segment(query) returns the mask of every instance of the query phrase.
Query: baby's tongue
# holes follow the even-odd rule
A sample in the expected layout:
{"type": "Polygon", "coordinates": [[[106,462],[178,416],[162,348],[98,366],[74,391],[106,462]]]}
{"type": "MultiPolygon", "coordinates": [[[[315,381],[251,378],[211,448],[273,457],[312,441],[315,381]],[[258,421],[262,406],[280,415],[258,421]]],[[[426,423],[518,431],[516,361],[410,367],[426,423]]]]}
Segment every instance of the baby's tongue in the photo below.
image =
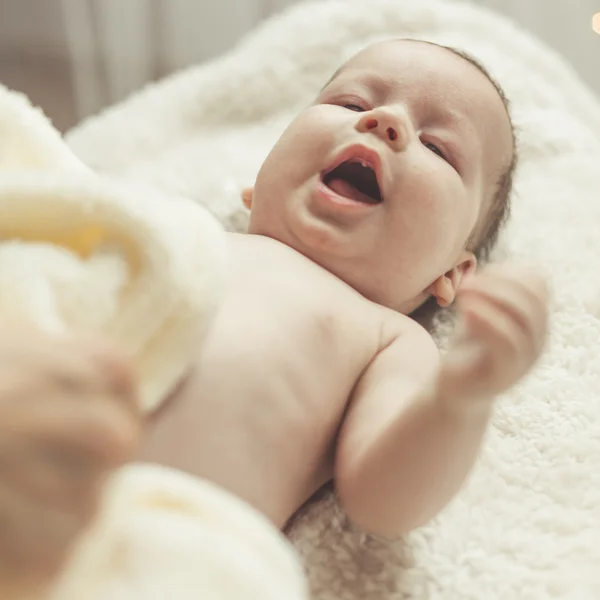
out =
{"type": "Polygon", "coordinates": [[[355,201],[370,204],[375,204],[377,200],[360,191],[347,181],[343,179],[333,178],[327,185],[333,190],[340,195],[355,201]]]}

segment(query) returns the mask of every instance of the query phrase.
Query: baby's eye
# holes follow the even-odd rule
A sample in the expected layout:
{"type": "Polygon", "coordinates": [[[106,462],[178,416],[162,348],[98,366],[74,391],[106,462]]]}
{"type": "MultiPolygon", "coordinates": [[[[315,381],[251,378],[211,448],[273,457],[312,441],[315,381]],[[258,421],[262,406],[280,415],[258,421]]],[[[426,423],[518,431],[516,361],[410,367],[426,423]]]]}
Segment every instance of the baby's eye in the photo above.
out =
{"type": "Polygon", "coordinates": [[[423,145],[429,149],[434,153],[438,155],[442,159],[447,161],[447,159],[444,153],[434,144],[430,142],[423,142],[423,145]]]}
{"type": "Polygon", "coordinates": [[[346,104],[345,103],[344,108],[357,112],[364,112],[365,109],[358,105],[354,104],[346,104]]]}

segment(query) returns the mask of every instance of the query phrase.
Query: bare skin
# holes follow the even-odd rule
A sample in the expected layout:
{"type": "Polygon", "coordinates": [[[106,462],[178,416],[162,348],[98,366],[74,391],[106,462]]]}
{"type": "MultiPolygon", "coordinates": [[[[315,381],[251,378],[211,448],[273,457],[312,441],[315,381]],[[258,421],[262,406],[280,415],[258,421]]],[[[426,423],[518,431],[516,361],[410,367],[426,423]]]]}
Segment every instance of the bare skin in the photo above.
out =
{"type": "MultiPolygon", "coordinates": [[[[422,499],[415,517],[418,524],[428,520],[456,490],[472,465],[491,410],[491,399],[518,377],[541,349],[545,332],[544,285],[528,272],[500,271],[481,280],[496,282],[498,298],[484,290],[464,288],[463,309],[472,330],[461,337],[449,360],[440,369],[438,353],[428,334],[410,318],[371,302],[331,274],[283,244],[263,236],[230,235],[231,274],[226,299],[206,341],[196,367],[147,426],[138,459],[168,465],[215,482],[257,507],[279,527],[322,485],[335,476],[349,477],[351,473],[338,472],[347,460],[354,470],[362,446],[380,437],[399,414],[413,404],[423,409],[417,420],[429,415],[438,419],[437,434],[447,429],[453,439],[463,440],[454,453],[448,443],[423,442],[405,434],[413,453],[423,444],[433,454],[431,466],[423,456],[409,467],[423,472],[423,494],[433,502],[429,510],[422,499]],[[429,494],[436,469],[445,473],[459,457],[457,477],[450,477],[450,491],[441,491],[441,496],[429,494]],[[511,371],[506,347],[530,336],[528,356],[511,371]],[[522,303],[527,297],[527,315],[521,306],[496,307],[505,294],[522,303]],[[479,350],[492,339],[494,347],[489,356],[479,350]],[[506,313],[507,331],[494,329],[506,313]],[[389,379],[393,389],[389,398],[381,383],[389,379]],[[522,311],[523,321],[533,323],[523,331],[519,317],[522,311]],[[476,346],[475,360],[470,354],[470,345],[476,346]]],[[[393,535],[416,525],[382,530],[357,516],[369,529],[393,535]]],[[[394,471],[401,473],[403,454],[395,450],[394,471]]],[[[396,506],[406,503],[407,494],[397,493],[396,506]]],[[[396,475],[399,485],[405,485],[408,478],[396,475]]]]}
{"type": "MultiPolygon", "coordinates": [[[[542,352],[547,326],[547,291],[537,274],[507,265],[475,274],[476,259],[467,242],[486,217],[497,181],[512,156],[512,140],[505,108],[492,84],[470,64],[447,51],[422,44],[393,42],[373,46],[351,60],[287,129],[266,160],[245,200],[251,208],[250,235],[230,235],[231,273],[223,304],[196,363],[180,386],[148,422],[137,458],[163,463],[213,481],[248,501],[280,527],[317,488],[333,477],[342,503],[352,520],[366,530],[388,536],[400,535],[428,521],[447,504],[464,482],[478,454],[495,398],[522,378],[542,352]],[[441,360],[430,336],[407,315],[431,295],[444,307],[457,301],[461,321],[449,353],[441,360]],[[382,199],[369,203],[341,178],[324,179],[341,155],[376,166],[382,199]]],[[[45,384],[82,419],[90,405],[98,408],[109,430],[135,432],[140,419],[131,409],[131,389],[120,387],[96,399],[99,382],[126,367],[113,355],[110,369],[84,342],[62,342],[54,355],[22,364],[34,387],[7,387],[0,405],[0,451],[18,464],[29,464],[20,438],[2,430],[11,424],[15,402],[28,401],[32,440],[47,439],[39,396],[45,384]],[[77,386],[65,385],[61,372],[81,355],[104,367],[77,386]]],[[[119,436],[117,457],[106,458],[96,446],[83,493],[70,493],[74,472],[69,466],[87,440],[70,443],[75,423],[66,420],[64,433],[50,438],[56,452],[36,454],[65,486],[67,501],[61,508],[76,519],[48,536],[52,566],[60,563],[93,507],[103,477],[132,451],[135,435],[119,436]]],[[[19,550],[33,519],[42,522],[43,511],[27,519],[14,517],[11,534],[0,539],[0,562],[44,566],[31,545],[19,550]]],[[[0,515],[17,515],[21,498],[37,498],[44,506],[44,496],[17,486],[7,471],[0,471],[0,482],[9,493],[0,515]]],[[[28,357],[27,343],[7,340],[4,354],[28,357]]],[[[49,348],[55,340],[33,340],[32,357],[38,344],[49,348]]]]}
{"type": "Polygon", "coordinates": [[[333,475],[335,437],[357,378],[373,358],[402,328],[411,327],[406,318],[368,301],[344,283],[287,246],[262,236],[230,235],[231,275],[226,300],[205,342],[198,364],[161,411],[150,421],[139,458],[173,466],[218,483],[259,508],[280,527],[307,498],[333,475]],[[223,370],[233,363],[235,367],[228,374],[223,370]]]}

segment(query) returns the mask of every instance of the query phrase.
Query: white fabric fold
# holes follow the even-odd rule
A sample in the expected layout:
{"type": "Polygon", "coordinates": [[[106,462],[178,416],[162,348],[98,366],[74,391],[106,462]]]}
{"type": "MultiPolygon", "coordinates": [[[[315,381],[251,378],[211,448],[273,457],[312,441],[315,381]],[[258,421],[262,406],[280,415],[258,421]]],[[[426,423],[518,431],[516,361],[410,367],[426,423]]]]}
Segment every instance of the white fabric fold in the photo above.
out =
{"type": "Polygon", "coordinates": [[[292,548],[281,533],[262,515],[244,502],[214,485],[168,469],[150,465],[137,464],[124,469],[111,480],[100,515],[93,528],[76,548],[71,561],[47,600],[224,600],[308,600],[307,584],[303,569],[292,548]]]}
{"type": "Polygon", "coordinates": [[[146,188],[120,183],[95,174],[76,158],[46,118],[23,97],[0,86],[0,321],[30,325],[58,334],[75,331],[103,335],[133,358],[140,382],[143,409],[150,412],[168,394],[194,358],[217,305],[225,272],[225,243],[221,225],[202,208],[180,198],[165,198],[146,188]]]}

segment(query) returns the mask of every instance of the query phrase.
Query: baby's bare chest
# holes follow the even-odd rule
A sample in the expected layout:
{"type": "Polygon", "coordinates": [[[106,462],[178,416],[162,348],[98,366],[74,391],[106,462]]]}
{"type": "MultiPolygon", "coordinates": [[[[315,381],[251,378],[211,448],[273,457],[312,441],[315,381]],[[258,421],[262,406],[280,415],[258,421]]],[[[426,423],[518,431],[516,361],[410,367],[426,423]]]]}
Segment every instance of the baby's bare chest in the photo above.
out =
{"type": "Polygon", "coordinates": [[[155,419],[149,432],[147,456],[215,481],[270,513],[284,515],[330,477],[335,438],[348,401],[358,378],[379,348],[381,325],[378,311],[339,282],[315,266],[285,252],[270,262],[269,257],[246,253],[236,262],[234,253],[230,282],[219,312],[204,342],[196,364],[183,384],[155,419]],[[267,505],[273,495],[279,499],[277,507],[267,505]]]}
{"type": "Polygon", "coordinates": [[[220,311],[205,341],[197,363],[195,376],[199,386],[221,404],[237,403],[237,412],[247,424],[260,421],[264,426],[275,426],[274,419],[279,418],[278,427],[318,430],[331,428],[340,416],[359,376],[378,349],[380,329],[377,317],[364,301],[351,293],[335,280],[329,281],[318,271],[306,270],[292,262],[289,268],[267,273],[260,267],[254,274],[249,267],[232,282],[220,311]]]}

